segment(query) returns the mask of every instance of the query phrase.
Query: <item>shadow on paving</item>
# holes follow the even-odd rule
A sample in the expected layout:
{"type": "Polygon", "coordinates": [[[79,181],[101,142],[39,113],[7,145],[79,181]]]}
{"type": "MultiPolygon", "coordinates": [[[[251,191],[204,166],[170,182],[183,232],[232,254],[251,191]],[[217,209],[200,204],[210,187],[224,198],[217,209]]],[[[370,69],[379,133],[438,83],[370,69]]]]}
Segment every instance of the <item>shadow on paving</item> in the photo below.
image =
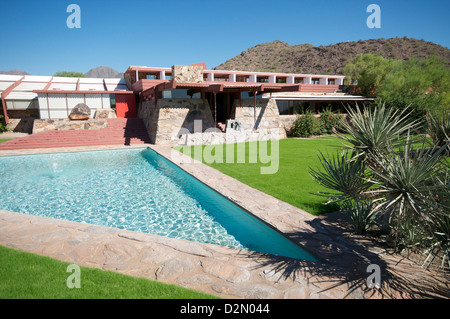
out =
{"type": "Polygon", "coordinates": [[[321,262],[313,262],[258,253],[253,253],[251,257],[255,259],[259,265],[254,268],[268,268],[278,275],[277,280],[291,279],[308,283],[308,287],[313,284],[315,292],[324,293],[330,297],[343,298],[450,298],[450,285],[448,274],[426,270],[412,261],[397,255],[390,254],[384,249],[379,247],[371,248],[375,245],[369,241],[357,236],[350,236],[348,223],[340,217],[338,213],[331,213],[307,222],[309,229],[303,229],[287,235],[302,244],[305,248],[325,260],[321,262]],[[374,273],[366,268],[372,264],[379,265],[381,276],[381,288],[368,288],[368,277],[374,273]]]}

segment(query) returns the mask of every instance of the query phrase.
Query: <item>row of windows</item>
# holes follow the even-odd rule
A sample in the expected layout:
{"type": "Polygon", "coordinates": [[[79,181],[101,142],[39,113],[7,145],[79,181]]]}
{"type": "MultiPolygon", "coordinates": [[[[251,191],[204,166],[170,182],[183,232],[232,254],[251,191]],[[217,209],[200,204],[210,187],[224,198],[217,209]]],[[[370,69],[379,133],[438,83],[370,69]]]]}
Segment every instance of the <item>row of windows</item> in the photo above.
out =
{"type": "Polygon", "coordinates": [[[26,100],[22,101],[18,100],[8,100],[6,101],[6,105],[7,109],[12,110],[34,109],[38,109],[39,104],[37,99],[33,99],[35,100],[26,100]]]}
{"type": "Polygon", "coordinates": [[[276,102],[280,115],[293,115],[302,114],[308,109],[313,112],[318,113],[330,108],[333,112],[341,113],[344,109],[342,102],[334,101],[311,101],[313,102],[308,101],[288,100],[277,100],[276,102]]]}
{"type": "MultiPolygon", "coordinates": [[[[250,82],[250,78],[248,77],[237,76],[236,79],[237,82],[250,82]]],[[[160,75],[158,74],[147,74],[145,79],[160,79],[160,75]]],[[[221,82],[228,82],[230,81],[229,77],[217,77],[213,80],[216,81],[221,82]]],[[[256,82],[263,83],[267,83],[269,82],[269,78],[267,77],[258,77],[256,82]]],[[[287,79],[285,78],[277,78],[275,83],[287,83],[287,79]]],[[[303,83],[303,78],[294,78],[294,82],[295,84],[299,84],[303,83]]],[[[312,79],[310,84],[319,84],[320,80],[318,79],[312,79]]],[[[328,79],[328,83],[329,85],[333,85],[336,83],[334,79],[328,79]]],[[[165,75],[165,80],[171,80],[173,79],[171,75],[165,75]]],[[[207,80],[206,76],[204,80],[207,80]]]]}
{"type": "MultiPolygon", "coordinates": [[[[185,89],[173,89],[171,90],[167,90],[162,92],[162,98],[183,99],[190,99],[188,98],[200,99],[201,97],[201,93],[199,92],[192,92],[191,90],[185,89]]],[[[253,99],[254,97],[252,92],[241,92],[241,99],[253,99]]],[[[262,94],[260,93],[256,95],[257,100],[262,98],[262,94]]]]}
{"type": "MultiPolygon", "coordinates": [[[[20,110],[39,109],[39,102],[37,98],[32,100],[7,100],[6,105],[7,109],[12,110],[20,110]]],[[[58,104],[57,99],[62,99],[61,106],[63,103],[66,108],[66,95],[58,95],[57,98],[54,96],[50,97],[51,101],[58,104]]],[[[115,108],[116,104],[115,98],[115,94],[109,94],[110,108],[115,108]]],[[[101,98],[109,96],[102,93],[103,97],[99,95],[95,95],[92,97],[88,97],[87,99],[92,102],[92,98],[101,98]]],[[[80,95],[80,103],[85,101],[83,95],[80,95]]],[[[102,103],[97,101],[96,103],[102,103]]],[[[103,106],[106,107],[106,105],[103,106]]],[[[97,106],[100,107],[102,106],[97,106]]]]}

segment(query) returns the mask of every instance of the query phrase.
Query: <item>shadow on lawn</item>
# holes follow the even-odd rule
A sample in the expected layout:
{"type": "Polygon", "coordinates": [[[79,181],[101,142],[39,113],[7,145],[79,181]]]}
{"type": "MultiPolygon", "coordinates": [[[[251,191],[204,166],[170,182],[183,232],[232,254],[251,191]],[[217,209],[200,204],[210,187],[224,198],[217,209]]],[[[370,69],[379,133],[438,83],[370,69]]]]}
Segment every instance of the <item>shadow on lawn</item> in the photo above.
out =
{"type": "Polygon", "coordinates": [[[436,298],[450,298],[450,287],[448,279],[444,274],[426,270],[417,265],[411,265],[412,261],[390,254],[382,248],[375,249],[378,253],[368,249],[372,244],[368,241],[356,236],[349,236],[347,223],[339,217],[338,213],[330,213],[307,222],[310,229],[288,234],[291,238],[300,242],[305,248],[325,260],[321,262],[314,262],[257,253],[251,255],[259,265],[254,268],[271,269],[273,273],[278,274],[277,280],[289,279],[300,281],[305,281],[319,288],[318,292],[333,297],[332,289],[344,290],[344,298],[436,298]],[[373,273],[366,268],[372,264],[379,265],[381,274],[381,285],[379,289],[369,288],[367,280],[373,273]]]}

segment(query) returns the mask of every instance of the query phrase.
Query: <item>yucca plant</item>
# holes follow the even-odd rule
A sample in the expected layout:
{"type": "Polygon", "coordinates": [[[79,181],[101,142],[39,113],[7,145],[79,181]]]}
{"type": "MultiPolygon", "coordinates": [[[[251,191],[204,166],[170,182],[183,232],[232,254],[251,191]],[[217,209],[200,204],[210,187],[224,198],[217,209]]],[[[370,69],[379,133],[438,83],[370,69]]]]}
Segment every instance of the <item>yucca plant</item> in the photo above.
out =
{"type": "Polygon", "coordinates": [[[326,196],[331,200],[327,203],[342,201],[362,199],[361,198],[365,192],[371,187],[372,183],[367,181],[366,170],[364,163],[360,158],[353,161],[350,160],[354,154],[344,151],[337,151],[336,155],[326,157],[320,152],[318,156],[321,166],[323,170],[316,170],[309,167],[309,174],[313,179],[326,188],[336,191],[335,193],[325,192],[318,193],[319,195],[326,196]]]}
{"type": "MultiPolygon", "coordinates": [[[[433,143],[433,145],[442,146],[446,143],[450,141],[450,117],[448,112],[442,111],[441,115],[433,111],[428,111],[427,116],[428,132],[433,143]]],[[[450,148],[445,151],[449,152],[450,148]]]]}
{"type": "Polygon", "coordinates": [[[380,199],[377,207],[391,208],[391,221],[394,225],[393,229],[397,242],[401,237],[401,227],[410,218],[420,222],[422,228],[428,227],[432,221],[432,213],[439,207],[446,210],[445,204],[436,200],[442,195],[448,193],[448,184],[438,182],[448,170],[448,163],[441,155],[445,150],[447,146],[439,148],[428,148],[423,147],[415,149],[412,138],[408,137],[405,143],[398,151],[392,150],[384,154],[371,157],[372,163],[367,166],[373,175],[371,181],[377,187],[366,192],[380,199]]]}
{"type": "Polygon", "coordinates": [[[435,206],[431,220],[431,234],[425,243],[426,251],[426,258],[424,262],[424,267],[429,267],[436,258],[441,258],[440,266],[443,268],[446,264],[447,260],[447,266],[450,267],[450,212],[449,208],[450,204],[450,188],[448,187],[450,178],[450,173],[448,169],[443,177],[435,180],[438,184],[447,185],[446,192],[442,192],[441,194],[436,196],[438,205],[435,206]]]}
{"type": "MultiPolygon", "coordinates": [[[[380,211],[381,220],[388,218],[390,229],[390,238],[394,238],[394,245],[397,250],[414,248],[427,249],[426,263],[430,263],[438,256],[443,256],[442,265],[449,258],[450,220],[450,175],[448,151],[450,144],[447,131],[448,124],[442,121],[435,125],[437,134],[429,132],[435,144],[430,148],[425,136],[419,134],[423,122],[410,119],[407,109],[400,111],[380,105],[373,108],[349,109],[350,123],[342,123],[348,135],[339,136],[350,144],[350,152],[340,153],[333,157],[318,156],[323,170],[310,170],[310,175],[321,185],[336,192],[317,194],[323,196],[329,196],[332,200],[344,204],[342,211],[351,218],[355,231],[362,232],[367,230],[364,225],[370,225],[374,220],[373,211],[380,211]],[[418,138],[422,138],[422,144],[418,143],[418,138]]],[[[432,120],[428,119],[430,128],[432,120]]]]}
{"type": "Polygon", "coordinates": [[[355,234],[363,235],[367,233],[367,232],[373,224],[377,214],[374,208],[374,203],[369,201],[351,200],[345,202],[342,208],[342,212],[349,218],[353,226],[355,234]]]}
{"type": "Polygon", "coordinates": [[[349,135],[338,134],[339,137],[351,144],[351,148],[355,151],[357,156],[366,158],[370,156],[375,156],[386,153],[392,148],[397,146],[399,141],[403,137],[410,131],[420,128],[421,122],[409,118],[410,113],[407,108],[401,110],[397,110],[393,108],[386,108],[383,104],[372,108],[364,106],[362,112],[358,105],[354,108],[347,107],[347,111],[350,117],[350,122],[342,122],[342,128],[349,135]]]}

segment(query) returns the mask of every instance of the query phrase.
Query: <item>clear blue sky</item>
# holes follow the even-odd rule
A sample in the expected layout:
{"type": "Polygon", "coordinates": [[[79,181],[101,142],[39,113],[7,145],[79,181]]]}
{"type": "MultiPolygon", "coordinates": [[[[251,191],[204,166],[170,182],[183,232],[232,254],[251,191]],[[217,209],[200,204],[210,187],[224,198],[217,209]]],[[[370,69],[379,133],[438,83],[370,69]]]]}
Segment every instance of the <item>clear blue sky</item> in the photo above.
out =
{"type": "Polygon", "coordinates": [[[131,65],[139,65],[169,67],[175,64],[187,64],[206,62],[208,68],[212,68],[257,44],[277,40],[285,41],[291,45],[309,43],[317,46],[362,39],[401,37],[406,36],[433,42],[450,48],[450,0],[430,0],[426,1],[408,0],[319,0],[280,0],[274,1],[220,0],[142,1],[138,0],[106,1],[96,0],[20,1],[0,0],[0,37],[1,41],[0,70],[20,69],[34,75],[50,75],[61,70],[85,72],[100,65],[107,65],[121,72],[131,65]],[[69,15],[66,11],[68,5],[74,3],[81,7],[81,29],[69,29],[65,23],[69,15]],[[370,14],[365,11],[370,3],[378,4],[381,9],[381,29],[368,29],[366,19],[370,14]]]}

